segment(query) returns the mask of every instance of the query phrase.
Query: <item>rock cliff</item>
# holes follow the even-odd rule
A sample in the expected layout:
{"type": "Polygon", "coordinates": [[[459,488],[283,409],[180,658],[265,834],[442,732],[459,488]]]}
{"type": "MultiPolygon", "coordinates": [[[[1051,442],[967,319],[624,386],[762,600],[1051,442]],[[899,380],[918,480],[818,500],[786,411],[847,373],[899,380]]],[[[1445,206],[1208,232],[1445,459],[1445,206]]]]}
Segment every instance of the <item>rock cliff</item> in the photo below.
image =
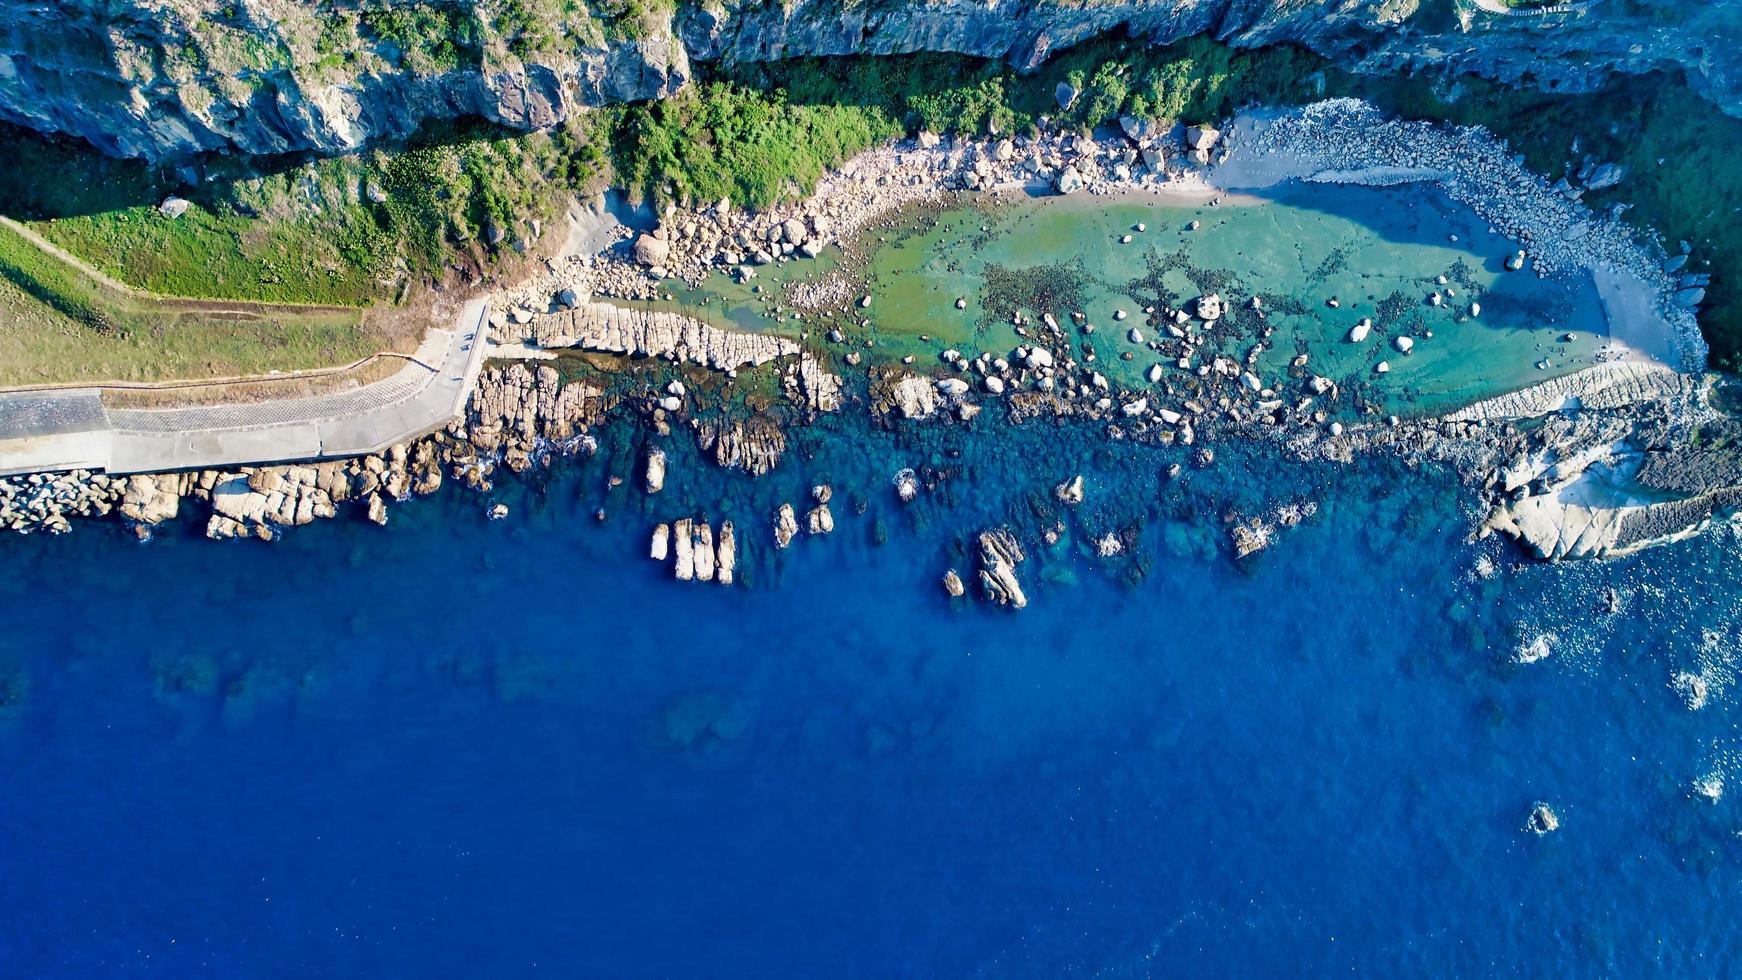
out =
{"type": "Polygon", "coordinates": [[[410,134],[427,121],[478,115],[520,129],[555,125],[580,107],[669,96],[691,79],[695,62],[746,62],[797,56],[947,51],[1000,59],[1031,69],[1059,49],[1115,31],[1160,44],[1205,32],[1239,46],[1299,43],[1360,72],[1440,68],[1565,91],[1589,89],[1613,73],[1685,68],[1695,87],[1729,112],[1742,115],[1742,17],[1734,0],[1578,0],[1541,16],[1509,11],[1497,0],[1104,0],[1013,5],[992,0],[895,0],[681,3],[674,14],[643,14],[630,23],[596,19],[584,7],[536,0],[473,0],[396,4],[373,0],[0,0],[0,117],[40,130],[81,136],[110,154],[163,160],[206,151],[335,153],[410,134]]]}

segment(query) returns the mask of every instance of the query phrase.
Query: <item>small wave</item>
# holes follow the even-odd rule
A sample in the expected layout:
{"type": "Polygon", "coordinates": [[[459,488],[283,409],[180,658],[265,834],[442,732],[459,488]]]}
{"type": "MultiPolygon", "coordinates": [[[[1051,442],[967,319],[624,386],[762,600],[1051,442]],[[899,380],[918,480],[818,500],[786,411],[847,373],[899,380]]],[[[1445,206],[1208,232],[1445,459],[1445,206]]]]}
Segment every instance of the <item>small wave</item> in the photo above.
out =
{"type": "Polygon", "coordinates": [[[1534,663],[1550,657],[1557,651],[1560,641],[1556,634],[1544,632],[1536,636],[1520,646],[1514,656],[1515,662],[1522,664],[1534,663]]]}

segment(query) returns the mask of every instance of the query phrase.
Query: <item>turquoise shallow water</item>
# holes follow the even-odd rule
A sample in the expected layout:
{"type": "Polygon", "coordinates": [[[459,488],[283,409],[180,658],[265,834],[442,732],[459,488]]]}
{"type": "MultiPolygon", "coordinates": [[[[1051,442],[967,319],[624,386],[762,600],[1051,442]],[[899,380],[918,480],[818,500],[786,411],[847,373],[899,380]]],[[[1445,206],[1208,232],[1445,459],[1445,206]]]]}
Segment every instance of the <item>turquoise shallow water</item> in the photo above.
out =
{"type": "Polygon", "coordinates": [[[1593,975],[1727,970],[1741,904],[1735,799],[1691,800],[1694,778],[1734,772],[1738,541],[1728,531],[1607,564],[1526,565],[1499,543],[1467,546],[1461,493],[1445,475],[1378,461],[1325,469],[1279,464],[1261,451],[1223,444],[1213,469],[1163,484],[1171,451],[1109,445],[1074,429],[864,431],[843,419],[802,435],[780,470],[755,482],[701,465],[679,443],[667,492],[651,499],[605,482],[627,471],[639,433],[609,428],[599,457],[498,487],[509,518],[485,520],[485,498],[454,490],[398,508],[388,529],[343,519],[296,530],[276,544],[204,542],[188,527],[141,547],[117,526],[83,525],[71,537],[0,540],[0,690],[1,959],[9,976],[557,975],[1134,976],[1440,972],[1593,975]],[[1012,520],[1029,541],[1052,519],[1051,484],[1085,472],[1089,501],[1065,518],[1067,544],[1022,566],[1033,604],[1019,614],[946,602],[936,580],[968,531],[1012,520]],[[642,556],[651,522],[699,512],[736,519],[748,546],[748,588],[677,584],[642,556]],[[837,486],[837,533],[773,554],[761,516],[821,478],[837,486]],[[1318,501],[1319,513],[1244,566],[1227,556],[1221,518],[1285,499],[1318,501]],[[1076,542],[1125,528],[1147,573],[1089,557],[1076,542]],[[913,506],[896,501],[888,476],[914,464],[949,474],[913,506]],[[1711,703],[1690,712],[1668,684],[1677,669],[1706,669],[1711,703]],[[1553,802],[1563,830],[1540,840],[1519,830],[1534,799],[1553,802]],[[1558,637],[1553,657],[1521,667],[1511,655],[1543,632],[1558,637]],[[1620,591],[1622,615],[1595,612],[1605,587],[1620,591]],[[1471,572],[1482,555],[1501,569],[1486,580],[1471,572]]]}
{"type": "Polygon", "coordinates": [[[1031,340],[1043,313],[1055,314],[1079,359],[1094,353],[1093,367],[1133,391],[1154,388],[1145,375],[1157,363],[1176,384],[1188,374],[1147,342],[1166,339],[1164,326],[1143,314],[1144,308],[1179,308],[1214,290],[1229,302],[1229,314],[1208,332],[1193,367],[1219,354],[1240,363],[1266,326],[1276,331],[1254,371],[1269,384],[1284,384],[1292,360],[1306,354],[1309,368],[1392,413],[1437,413],[1587,366],[1606,341],[1606,321],[1595,287],[1582,272],[1544,280],[1528,272],[1505,272],[1504,259],[1519,247],[1432,186],[1417,183],[1388,188],[1289,182],[1254,196],[1234,195],[1215,207],[1149,194],[981,200],[875,232],[867,242],[870,307],[841,317],[795,319],[783,304],[783,284],[818,277],[837,262],[834,253],[766,268],[747,285],[716,275],[704,289],[679,289],[674,306],[727,327],[798,334],[840,328],[849,347],[891,361],[912,355],[924,370],[938,369],[945,349],[1002,356],[1031,340]],[[1080,278],[1072,289],[1034,288],[1046,299],[1010,304],[995,283],[1000,273],[1021,283],[1036,281],[1037,270],[1060,266],[1080,278]],[[1365,317],[1376,323],[1365,342],[1349,343],[1349,331],[1365,317]],[[1245,307],[1254,294],[1267,301],[1263,320],[1245,307]],[[1031,323],[1025,335],[1010,321],[1013,308],[1031,323]],[[1407,357],[1392,345],[1400,335],[1416,343],[1407,357]],[[1082,312],[1093,333],[1072,325],[1070,313],[1082,312]],[[1439,307],[1428,304],[1429,294],[1448,291],[1439,307]],[[1139,343],[1127,339],[1132,326],[1143,331],[1139,343]],[[1391,368],[1384,376],[1373,372],[1381,360],[1391,368]]]}

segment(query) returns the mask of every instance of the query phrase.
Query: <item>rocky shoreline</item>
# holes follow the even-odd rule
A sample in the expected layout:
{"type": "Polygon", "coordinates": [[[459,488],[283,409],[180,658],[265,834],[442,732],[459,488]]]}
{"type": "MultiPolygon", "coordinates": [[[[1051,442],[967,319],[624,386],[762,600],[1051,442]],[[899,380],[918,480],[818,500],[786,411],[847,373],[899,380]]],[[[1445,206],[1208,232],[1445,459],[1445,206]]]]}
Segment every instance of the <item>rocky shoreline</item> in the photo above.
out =
{"type": "MultiPolygon", "coordinates": [[[[802,339],[725,330],[681,314],[613,304],[656,297],[668,276],[696,283],[719,271],[746,280],[761,266],[843,244],[895,210],[965,192],[1049,186],[1059,193],[1191,192],[1213,197],[1228,183],[1304,178],[1380,183],[1430,178],[1521,242],[1539,275],[1583,267],[1617,270],[1649,284],[1684,367],[1703,358],[1677,263],[1619,235],[1614,216],[1594,217],[1573,196],[1518,168],[1489,133],[1377,120],[1359,103],[1338,102],[1282,114],[1243,117],[1226,129],[1149,126],[1126,119],[1123,133],[1105,140],[1065,134],[969,141],[931,138],[869,152],[825,179],[809,200],[752,216],[722,202],[690,215],[672,212],[624,253],[552,261],[546,274],[499,297],[490,323],[497,342],[542,358],[574,351],[660,366],[646,377],[565,381],[557,366],[540,360],[486,370],[462,420],[419,442],[357,460],[118,478],[81,472],[0,481],[0,525],[18,531],[66,531],[70,518],[117,514],[148,536],[152,527],[181,515],[184,500],[209,505],[208,536],[268,538],[351,505],[384,524],[390,503],[436,490],[446,478],[487,490],[498,466],[523,473],[552,452],[591,450],[590,429],[618,411],[635,413],[660,436],[682,422],[717,463],[759,475],[773,470],[787,446],[784,428],[852,404],[863,405],[877,425],[970,424],[981,411],[1001,408],[1008,419],[1068,418],[1100,427],[1109,439],[1188,447],[1191,466],[1214,466],[1216,438],[1273,440],[1299,459],[1344,461],[1371,451],[1455,464],[1486,503],[1479,534],[1505,533],[1548,560],[1616,554],[1691,533],[1742,505],[1742,470],[1722,449],[1695,450],[1693,433],[1731,425],[1712,410],[1696,376],[1639,360],[1611,361],[1436,418],[1348,417],[1350,399],[1299,355],[1284,378],[1258,378],[1253,368],[1272,335],[1257,298],[1203,296],[1181,309],[1147,308],[1137,320],[1158,357],[1193,369],[1151,372],[1148,390],[1120,390],[1076,351],[1082,312],[1058,309],[1022,326],[1033,341],[1008,352],[947,352],[936,374],[877,360],[858,371],[859,352],[843,352],[827,318],[857,315],[856,285],[796,284],[787,300],[812,318],[802,339]],[[766,370],[777,371],[784,408],[748,407],[735,385],[766,370]],[[1204,342],[1210,325],[1251,331],[1243,359],[1218,353],[1204,342]],[[716,378],[705,395],[685,386],[684,370],[716,378]]],[[[993,528],[981,542],[980,581],[990,598],[1018,608],[1027,601],[1014,577],[1021,542],[993,528]]],[[[747,532],[691,518],[683,533],[665,524],[668,548],[688,550],[694,578],[699,542],[708,537],[710,579],[747,532]]],[[[833,528],[825,486],[804,515],[786,503],[772,511],[769,532],[776,546],[833,528]]],[[[1232,527],[1229,548],[1238,558],[1264,549],[1276,527],[1301,519],[1291,504],[1232,527]]],[[[641,463],[648,493],[664,485],[666,456],[650,451],[641,463]]],[[[957,594],[962,576],[952,569],[945,586],[957,594]]]]}

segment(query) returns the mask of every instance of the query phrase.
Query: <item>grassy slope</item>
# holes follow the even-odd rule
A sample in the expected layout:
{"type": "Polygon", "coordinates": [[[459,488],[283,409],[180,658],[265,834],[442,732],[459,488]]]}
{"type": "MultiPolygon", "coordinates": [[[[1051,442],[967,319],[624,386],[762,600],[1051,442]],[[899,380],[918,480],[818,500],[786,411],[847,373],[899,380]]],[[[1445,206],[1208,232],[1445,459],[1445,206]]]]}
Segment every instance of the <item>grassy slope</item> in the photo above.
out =
{"type": "Polygon", "coordinates": [[[70,141],[48,140],[0,126],[18,153],[18,165],[0,172],[0,213],[31,221],[40,233],[130,284],[167,295],[365,306],[394,296],[403,282],[428,282],[446,277],[452,265],[486,265],[492,251],[483,244],[495,228],[505,244],[531,237],[531,219],[560,212],[566,194],[598,184],[604,153],[579,125],[551,134],[510,135],[471,125],[429,132],[415,145],[353,157],[312,161],[267,161],[262,173],[238,172],[234,162],[214,158],[204,181],[193,187],[129,161],[105,159],[70,141]],[[172,192],[191,198],[194,206],[176,220],[159,215],[156,206],[172,192]]]}
{"type": "Polygon", "coordinates": [[[237,316],[139,300],[115,292],[46,254],[9,229],[0,227],[0,351],[0,386],[99,380],[134,381],[241,375],[317,367],[349,362],[390,344],[361,313],[309,313],[278,311],[237,316]]]}

